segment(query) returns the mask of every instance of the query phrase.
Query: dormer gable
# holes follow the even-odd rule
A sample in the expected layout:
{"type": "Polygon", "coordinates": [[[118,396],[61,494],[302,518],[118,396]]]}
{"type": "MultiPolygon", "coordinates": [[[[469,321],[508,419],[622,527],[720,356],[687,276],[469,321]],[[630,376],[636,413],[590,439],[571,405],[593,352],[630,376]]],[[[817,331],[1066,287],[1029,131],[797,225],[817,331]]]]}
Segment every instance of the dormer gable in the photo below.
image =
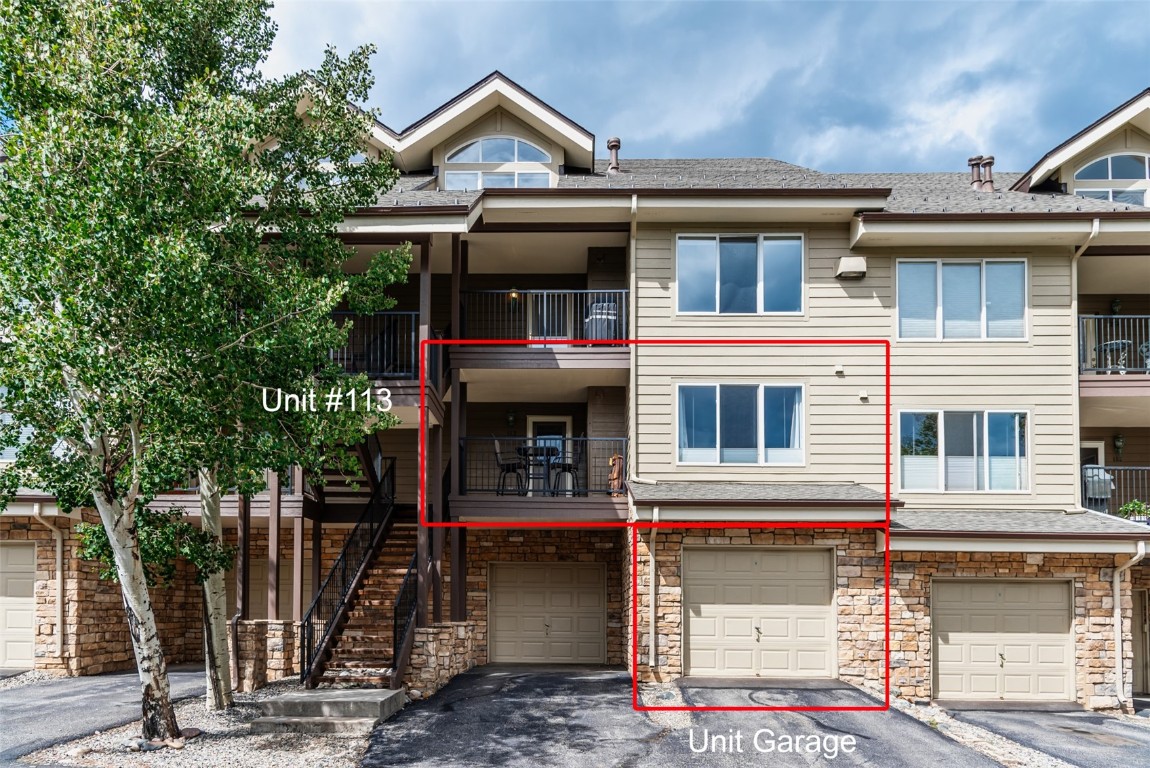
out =
{"type": "MultiPolygon", "coordinates": [[[[499,72],[495,71],[458,95],[401,131],[396,131],[379,122],[372,136],[373,143],[392,152],[396,166],[403,172],[425,171],[434,167],[440,168],[441,187],[446,180],[443,168],[445,156],[461,148],[465,139],[480,140],[484,138],[521,140],[543,151],[550,158],[546,163],[555,174],[566,168],[589,169],[593,167],[595,136],[499,72]]],[[[506,158],[507,143],[491,143],[493,157],[506,158]]],[[[495,173],[542,172],[525,168],[491,169],[495,173]]],[[[496,183],[504,183],[507,177],[495,176],[496,183]]],[[[538,177],[527,179],[528,183],[538,183],[538,177]]],[[[512,163],[537,161],[520,161],[517,154],[512,163]]]]}
{"type": "Polygon", "coordinates": [[[1139,94],[1050,151],[1010,188],[1016,191],[1061,191],[1120,204],[1150,206],[1150,88],[1139,94]]]}

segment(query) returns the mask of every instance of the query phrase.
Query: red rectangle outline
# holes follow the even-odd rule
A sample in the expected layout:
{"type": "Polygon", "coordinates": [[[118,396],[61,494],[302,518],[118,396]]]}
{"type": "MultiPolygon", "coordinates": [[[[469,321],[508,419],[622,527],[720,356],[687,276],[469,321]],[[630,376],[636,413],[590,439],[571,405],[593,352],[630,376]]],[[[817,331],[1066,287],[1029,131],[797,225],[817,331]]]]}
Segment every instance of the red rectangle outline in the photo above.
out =
{"type": "MultiPolygon", "coordinates": [[[[891,342],[885,339],[626,339],[622,340],[547,340],[548,346],[573,345],[631,346],[644,344],[659,345],[733,345],[753,346],[764,345],[811,346],[843,345],[884,346],[885,379],[884,396],[885,420],[885,524],[889,529],[891,510],[891,460],[892,438],[891,365],[891,342]]],[[[426,368],[427,347],[431,345],[448,346],[525,346],[538,345],[540,340],[466,339],[425,339],[420,341],[419,356],[419,447],[418,468],[419,488],[426,488],[427,457],[426,368]]],[[[418,517],[420,525],[430,528],[550,528],[579,529],[627,528],[634,524],[626,521],[570,521],[566,522],[534,521],[446,522],[432,522],[426,519],[427,494],[419,494],[418,517]]],[[[877,523],[869,522],[854,527],[869,527],[877,523]]]]}
{"type": "Polygon", "coordinates": [[[632,707],[637,711],[736,712],[783,711],[806,712],[877,712],[890,710],[891,688],[890,672],[891,642],[890,622],[891,618],[890,597],[891,567],[889,525],[879,525],[819,524],[811,526],[765,524],[747,525],[745,520],[699,524],[691,523],[680,524],[672,523],[632,524],[631,529],[631,606],[632,650],[630,670],[632,678],[632,707]],[[884,541],[884,699],[882,705],[864,706],[650,706],[639,704],[638,687],[638,584],[638,558],[637,549],[639,528],[700,528],[746,528],[813,527],[829,529],[854,528],[868,528],[882,533],[884,541]]]}

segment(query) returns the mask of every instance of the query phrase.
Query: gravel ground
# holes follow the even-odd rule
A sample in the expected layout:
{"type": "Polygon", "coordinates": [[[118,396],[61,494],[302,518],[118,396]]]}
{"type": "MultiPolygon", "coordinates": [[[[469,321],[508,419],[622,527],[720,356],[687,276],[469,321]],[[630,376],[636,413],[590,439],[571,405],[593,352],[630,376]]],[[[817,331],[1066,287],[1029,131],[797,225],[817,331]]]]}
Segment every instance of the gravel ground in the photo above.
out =
{"type": "Polygon", "coordinates": [[[182,729],[195,728],[204,731],[203,735],[187,740],[184,749],[162,749],[150,752],[130,752],[123,742],[139,738],[138,723],[102,732],[36,752],[20,759],[30,765],[79,766],[86,768],[216,768],[271,768],[305,766],[312,768],[356,768],[368,742],[360,736],[297,734],[250,734],[247,723],[260,716],[257,701],[299,688],[296,683],[274,683],[256,693],[235,695],[236,706],[232,710],[220,713],[207,711],[204,696],[176,703],[177,719],[182,729]]]}
{"type": "Polygon", "coordinates": [[[38,670],[30,670],[20,674],[0,679],[0,690],[5,690],[57,681],[63,678],[63,675],[55,673],[38,670]]]}
{"type": "MultiPolygon", "coordinates": [[[[683,698],[681,690],[676,683],[644,683],[639,685],[639,698],[641,706],[664,707],[683,707],[688,706],[683,698]]],[[[672,730],[679,730],[692,727],[691,713],[686,711],[648,711],[644,713],[657,725],[672,730]]]]}

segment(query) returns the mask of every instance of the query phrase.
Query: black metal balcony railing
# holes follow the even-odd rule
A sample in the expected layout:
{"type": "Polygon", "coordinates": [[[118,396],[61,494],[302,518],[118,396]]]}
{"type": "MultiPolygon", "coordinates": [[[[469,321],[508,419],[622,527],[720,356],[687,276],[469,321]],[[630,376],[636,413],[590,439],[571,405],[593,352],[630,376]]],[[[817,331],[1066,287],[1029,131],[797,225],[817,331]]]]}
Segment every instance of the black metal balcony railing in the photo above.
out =
{"type": "Polygon", "coordinates": [[[622,473],[625,466],[627,438],[582,437],[578,438],[508,436],[504,437],[467,437],[461,439],[461,456],[463,463],[462,494],[489,493],[538,497],[565,497],[623,493],[622,473]]]}
{"type": "Polygon", "coordinates": [[[418,357],[419,312],[381,312],[366,314],[340,311],[334,313],[335,320],[341,327],[351,322],[347,346],[331,350],[331,359],[350,373],[365,373],[370,377],[380,379],[414,380],[419,378],[418,357]]]}
{"type": "Polygon", "coordinates": [[[600,340],[622,340],[627,338],[628,294],[627,290],[509,290],[465,292],[463,296],[464,315],[461,339],[519,339],[573,341],[600,340]]]}
{"type": "Polygon", "coordinates": [[[1097,511],[1119,516],[1132,517],[1130,503],[1140,501],[1150,506],[1150,467],[1124,467],[1087,465],[1082,467],[1082,496],[1084,506],[1097,511]]]}
{"type": "Polygon", "coordinates": [[[1084,315],[1079,317],[1079,364],[1081,372],[1108,373],[1150,373],[1150,315],[1084,315]]]}

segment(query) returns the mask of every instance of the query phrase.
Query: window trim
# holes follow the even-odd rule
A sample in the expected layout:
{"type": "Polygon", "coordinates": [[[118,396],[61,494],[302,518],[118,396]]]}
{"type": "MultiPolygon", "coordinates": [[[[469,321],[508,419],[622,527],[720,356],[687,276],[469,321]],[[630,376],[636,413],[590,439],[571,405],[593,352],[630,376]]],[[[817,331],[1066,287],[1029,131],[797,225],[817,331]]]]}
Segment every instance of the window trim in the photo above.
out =
{"type": "Polygon", "coordinates": [[[806,232],[784,232],[755,231],[751,232],[676,232],[674,242],[674,316],[701,318],[791,317],[800,318],[806,316],[808,303],[808,255],[806,232]],[[686,311],[679,308],[679,242],[684,239],[699,238],[713,238],[717,241],[723,238],[752,237],[756,239],[756,312],[720,312],[718,308],[721,279],[716,264],[715,297],[715,311],[686,311]],[[762,246],[764,238],[798,238],[801,247],[800,280],[800,309],[796,311],[763,311],[763,269],[762,246]]]}
{"type": "MultiPolygon", "coordinates": [[[[1142,206],[1150,205],[1150,188],[1136,185],[1140,182],[1136,179],[1130,186],[1097,188],[1087,187],[1075,187],[1073,194],[1088,199],[1100,199],[1098,198],[1088,198],[1081,193],[1092,192],[1102,192],[1109,193],[1104,201],[1119,205],[1128,205],[1132,204],[1139,205],[1136,203],[1120,203],[1114,200],[1114,193],[1121,193],[1133,191],[1138,191],[1143,193],[1143,201],[1142,206]]],[[[1120,181],[1129,181],[1127,180],[1117,180],[1120,181]]]]}
{"type": "MultiPolygon", "coordinates": [[[[491,134],[465,140],[444,153],[444,163],[445,167],[449,165],[491,165],[495,166],[511,164],[526,164],[549,165],[555,162],[552,153],[545,150],[531,141],[515,135],[491,134]],[[448,158],[472,143],[481,142],[487,139],[509,139],[516,142],[522,142],[535,149],[547,157],[547,161],[525,160],[520,160],[518,154],[518,143],[515,146],[515,159],[507,161],[453,161],[448,158]]],[[[480,150],[482,154],[482,143],[480,150]]]]}
{"type": "Polygon", "coordinates": [[[804,467],[808,466],[807,413],[808,403],[806,382],[798,381],[724,380],[689,380],[673,382],[673,396],[672,445],[675,466],[690,467],[715,467],[724,469],[746,467],[763,469],[804,467]],[[756,406],[760,411],[756,420],[757,456],[757,462],[721,462],[720,406],[718,392],[720,386],[756,386],[756,406]],[[765,428],[762,410],[763,389],[768,387],[777,388],[796,388],[800,389],[801,405],[799,412],[799,423],[800,449],[803,459],[799,462],[765,462],[765,428]],[[679,428],[681,419],[679,390],[683,387],[716,387],[715,407],[716,411],[716,460],[712,462],[706,461],[683,461],[680,457],[681,447],[678,442],[679,428]]]}
{"type": "Polygon", "coordinates": [[[898,258],[895,263],[893,296],[894,310],[894,339],[901,343],[1030,343],[1030,306],[1029,259],[1025,257],[935,257],[931,258],[898,258]],[[980,320],[980,337],[947,338],[943,336],[943,323],[942,310],[943,304],[942,265],[947,264],[980,264],[980,291],[981,297],[980,320]],[[986,264],[1005,262],[1023,264],[1023,335],[1018,337],[987,337],[986,286],[986,264]],[[903,263],[921,264],[933,262],[936,266],[936,296],[935,321],[936,334],[932,337],[902,337],[901,332],[901,306],[899,302],[899,266],[903,263]]]}
{"type": "MultiPolygon", "coordinates": [[[[925,406],[909,406],[896,409],[895,421],[896,425],[895,438],[892,448],[895,453],[892,464],[897,470],[897,492],[901,494],[954,495],[968,494],[985,495],[1034,495],[1034,471],[1033,436],[1034,432],[1033,409],[1020,407],[1005,407],[983,408],[962,406],[945,408],[925,406]],[[944,414],[953,413],[983,413],[983,446],[989,451],[989,422],[988,415],[998,413],[1025,415],[1027,424],[1025,446],[1027,460],[1025,476],[1026,488],[1013,490],[991,489],[945,490],[945,423],[944,414]],[[903,489],[902,453],[902,415],[904,414],[935,414],[938,419],[938,487],[934,489],[903,489]]],[[[984,482],[989,487],[989,460],[984,465],[984,482]]]]}

